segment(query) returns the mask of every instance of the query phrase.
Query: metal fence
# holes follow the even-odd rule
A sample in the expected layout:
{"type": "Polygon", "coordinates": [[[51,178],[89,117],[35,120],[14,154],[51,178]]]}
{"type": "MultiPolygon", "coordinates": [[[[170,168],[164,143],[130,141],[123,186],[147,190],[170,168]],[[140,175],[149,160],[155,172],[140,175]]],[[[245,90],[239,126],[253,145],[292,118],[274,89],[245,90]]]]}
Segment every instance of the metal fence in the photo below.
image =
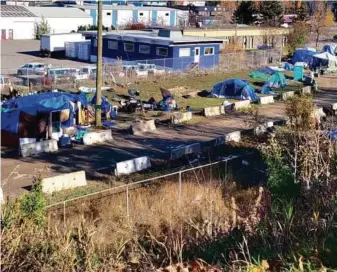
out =
{"type": "MultiPolygon", "coordinates": [[[[167,77],[181,77],[197,75],[201,73],[218,73],[231,71],[231,72],[255,68],[268,65],[273,66],[279,64],[281,57],[281,51],[274,49],[272,50],[239,51],[204,57],[200,56],[198,61],[193,57],[188,57],[157,59],[148,59],[133,61],[129,61],[117,60],[112,62],[104,59],[103,70],[103,83],[108,86],[113,86],[114,84],[126,86],[144,79],[156,80],[167,77]]],[[[76,67],[64,67],[57,76],[48,76],[42,73],[27,69],[22,71],[18,75],[18,69],[2,70],[2,78],[7,78],[6,82],[2,82],[1,86],[3,93],[10,90],[10,84],[15,89],[22,92],[33,92],[50,89],[61,89],[76,90],[81,86],[95,87],[95,73],[87,72],[87,68],[90,64],[84,64],[76,63],[76,67]]],[[[91,64],[91,68],[95,65],[91,64]]]]}
{"type": "Polygon", "coordinates": [[[184,197],[193,195],[193,191],[189,191],[188,185],[192,183],[196,185],[206,184],[214,188],[218,188],[223,185],[231,177],[235,180],[240,182],[243,186],[247,185],[251,185],[251,177],[254,176],[257,180],[261,181],[261,171],[254,167],[254,163],[248,167],[247,161],[253,162],[257,160],[253,158],[256,154],[250,153],[240,155],[232,156],[210,163],[193,167],[164,175],[154,177],[124,185],[111,188],[101,191],[70,199],[50,205],[46,207],[49,210],[51,218],[54,216],[62,221],[66,224],[67,219],[76,214],[88,214],[90,210],[94,207],[98,208],[103,202],[110,203],[114,209],[118,209],[120,213],[123,213],[128,219],[135,212],[135,202],[139,196],[139,190],[145,189],[146,190],[155,188],[159,188],[163,185],[171,185],[173,196],[171,200],[175,201],[178,206],[185,201],[184,197]],[[244,157],[245,163],[242,162],[244,157]]]}

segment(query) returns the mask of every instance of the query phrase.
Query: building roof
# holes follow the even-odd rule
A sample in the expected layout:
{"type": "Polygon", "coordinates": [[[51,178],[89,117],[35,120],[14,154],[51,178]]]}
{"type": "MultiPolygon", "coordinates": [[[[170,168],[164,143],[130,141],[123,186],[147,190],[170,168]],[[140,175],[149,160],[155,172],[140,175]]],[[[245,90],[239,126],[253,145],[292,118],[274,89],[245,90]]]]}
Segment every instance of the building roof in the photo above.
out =
{"type": "MultiPolygon", "coordinates": [[[[132,10],[141,11],[153,11],[151,10],[160,11],[175,11],[176,9],[165,7],[148,6],[144,6],[124,5],[103,5],[102,9],[105,10],[132,10]]],[[[91,5],[87,4],[89,5],[72,5],[72,7],[82,9],[90,9],[97,10],[97,5],[91,5]]]]}
{"type": "Polygon", "coordinates": [[[110,39],[108,38],[114,39],[133,42],[140,42],[167,45],[191,44],[198,43],[223,43],[223,41],[219,39],[213,38],[204,37],[190,36],[178,36],[172,35],[169,37],[158,36],[158,32],[154,31],[153,32],[139,31],[131,31],[133,32],[125,31],[117,31],[115,32],[111,32],[105,35],[102,39],[110,39]]]}
{"type": "Polygon", "coordinates": [[[61,7],[27,7],[27,9],[38,17],[51,18],[91,18],[91,16],[83,11],[79,9],[75,8],[61,7]]]}
{"type": "Polygon", "coordinates": [[[23,6],[5,5],[1,5],[0,12],[0,16],[3,17],[36,17],[35,14],[30,11],[25,7],[23,6]]]}

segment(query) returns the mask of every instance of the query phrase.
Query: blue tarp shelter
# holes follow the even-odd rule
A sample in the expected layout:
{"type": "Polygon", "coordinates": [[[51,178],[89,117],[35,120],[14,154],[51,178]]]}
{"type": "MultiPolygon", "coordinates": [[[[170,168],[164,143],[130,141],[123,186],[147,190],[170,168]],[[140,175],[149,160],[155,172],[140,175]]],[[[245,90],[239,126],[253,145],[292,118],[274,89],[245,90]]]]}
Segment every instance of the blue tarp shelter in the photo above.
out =
{"type": "Polygon", "coordinates": [[[303,48],[299,48],[301,49],[296,49],[296,50],[292,58],[291,59],[292,64],[294,64],[298,62],[303,62],[307,64],[311,70],[313,70],[320,65],[320,60],[319,60],[313,56],[319,52],[314,51],[311,49],[303,48]]]}
{"type": "Polygon", "coordinates": [[[79,100],[85,108],[87,105],[87,103],[85,95],[56,92],[46,92],[48,93],[37,94],[16,98],[3,102],[1,106],[1,131],[5,131],[13,134],[17,134],[18,132],[20,121],[20,116],[35,116],[39,114],[47,114],[53,111],[59,111],[67,109],[71,110],[70,111],[70,118],[66,121],[62,123],[62,127],[70,127],[70,121],[73,117],[74,111],[73,105],[70,103],[75,103],[79,100]]]}
{"type": "MultiPolygon", "coordinates": [[[[106,113],[105,114],[109,112],[110,110],[111,112],[111,106],[107,99],[105,98],[107,97],[102,96],[101,99],[102,99],[101,104],[101,109],[102,113],[106,113]]],[[[96,94],[95,94],[91,101],[91,104],[96,105],[96,94]]]]}
{"type": "Polygon", "coordinates": [[[248,81],[240,79],[234,79],[236,78],[232,79],[229,79],[214,85],[211,92],[211,97],[221,98],[234,99],[243,100],[258,101],[259,99],[256,93],[255,92],[254,88],[249,85],[248,81]]]}
{"type": "Polygon", "coordinates": [[[332,43],[334,44],[330,44],[324,45],[324,46],[322,50],[324,52],[328,52],[333,55],[336,55],[337,57],[337,43],[332,43]]]}
{"type": "Polygon", "coordinates": [[[290,63],[286,62],[285,64],[284,62],[283,68],[287,71],[293,71],[294,69],[294,65],[290,63]]]}

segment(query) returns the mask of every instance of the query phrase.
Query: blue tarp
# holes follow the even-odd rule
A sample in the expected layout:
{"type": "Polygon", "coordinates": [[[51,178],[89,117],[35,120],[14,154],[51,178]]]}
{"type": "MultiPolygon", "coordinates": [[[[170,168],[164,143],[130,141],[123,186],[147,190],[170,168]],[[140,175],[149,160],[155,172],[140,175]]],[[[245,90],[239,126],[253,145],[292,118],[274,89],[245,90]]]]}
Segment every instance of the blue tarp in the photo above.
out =
{"type": "MultiPolygon", "coordinates": [[[[110,104],[104,96],[102,96],[101,107],[101,109],[102,113],[106,113],[110,111],[111,110],[111,106],[110,104]]],[[[96,103],[96,94],[95,94],[91,101],[91,104],[95,105],[96,103]]]]}
{"type": "Polygon", "coordinates": [[[3,102],[2,106],[1,117],[1,130],[9,132],[13,134],[17,134],[19,125],[20,113],[23,112],[32,115],[36,115],[39,113],[48,113],[52,111],[57,111],[66,109],[70,109],[70,118],[66,121],[62,123],[62,127],[70,127],[70,122],[73,117],[73,108],[70,102],[77,103],[75,102],[80,101],[85,108],[87,105],[87,103],[85,95],[79,94],[75,94],[56,92],[46,92],[48,93],[37,94],[16,98],[3,102]]]}
{"type": "Polygon", "coordinates": [[[283,68],[288,71],[293,71],[294,69],[294,65],[290,63],[286,62],[286,64],[285,62],[283,68]]]}
{"type": "Polygon", "coordinates": [[[252,88],[246,80],[238,79],[228,79],[228,80],[215,84],[212,89],[210,97],[224,98],[231,99],[245,100],[258,101],[259,99],[253,87],[252,88]]]}
{"type": "Polygon", "coordinates": [[[291,59],[292,64],[294,64],[297,62],[303,62],[307,64],[311,70],[313,70],[319,66],[321,62],[319,59],[313,57],[314,55],[318,53],[318,52],[303,48],[305,49],[300,48],[302,49],[296,49],[296,50],[292,58],[291,59]]]}
{"type": "Polygon", "coordinates": [[[324,52],[328,52],[333,55],[337,55],[337,43],[333,44],[328,44],[324,46],[322,51],[324,52]]]}
{"type": "Polygon", "coordinates": [[[264,68],[259,68],[257,71],[271,75],[273,75],[276,71],[269,67],[262,67],[264,68]]]}

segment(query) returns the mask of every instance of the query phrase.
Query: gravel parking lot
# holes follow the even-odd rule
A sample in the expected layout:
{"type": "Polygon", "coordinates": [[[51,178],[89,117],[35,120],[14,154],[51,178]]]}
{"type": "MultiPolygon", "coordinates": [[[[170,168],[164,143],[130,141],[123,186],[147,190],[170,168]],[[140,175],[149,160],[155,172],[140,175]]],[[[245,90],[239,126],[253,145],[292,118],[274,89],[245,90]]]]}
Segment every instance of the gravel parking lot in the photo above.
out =
{"type": "Polygon", "coordinates": [[[26,63],[33,62],[39,62],[53,65],[55,66],[79,67],[84,66],[89,64],[85,62],[74,61],[67,59],[63,59],[49,58],[41,57],[39,53],[40,45],[40,41],[36,40],[5,40],[1,42],[1,74],[11,74],[16,73],[18,67],[26,63]]]}

